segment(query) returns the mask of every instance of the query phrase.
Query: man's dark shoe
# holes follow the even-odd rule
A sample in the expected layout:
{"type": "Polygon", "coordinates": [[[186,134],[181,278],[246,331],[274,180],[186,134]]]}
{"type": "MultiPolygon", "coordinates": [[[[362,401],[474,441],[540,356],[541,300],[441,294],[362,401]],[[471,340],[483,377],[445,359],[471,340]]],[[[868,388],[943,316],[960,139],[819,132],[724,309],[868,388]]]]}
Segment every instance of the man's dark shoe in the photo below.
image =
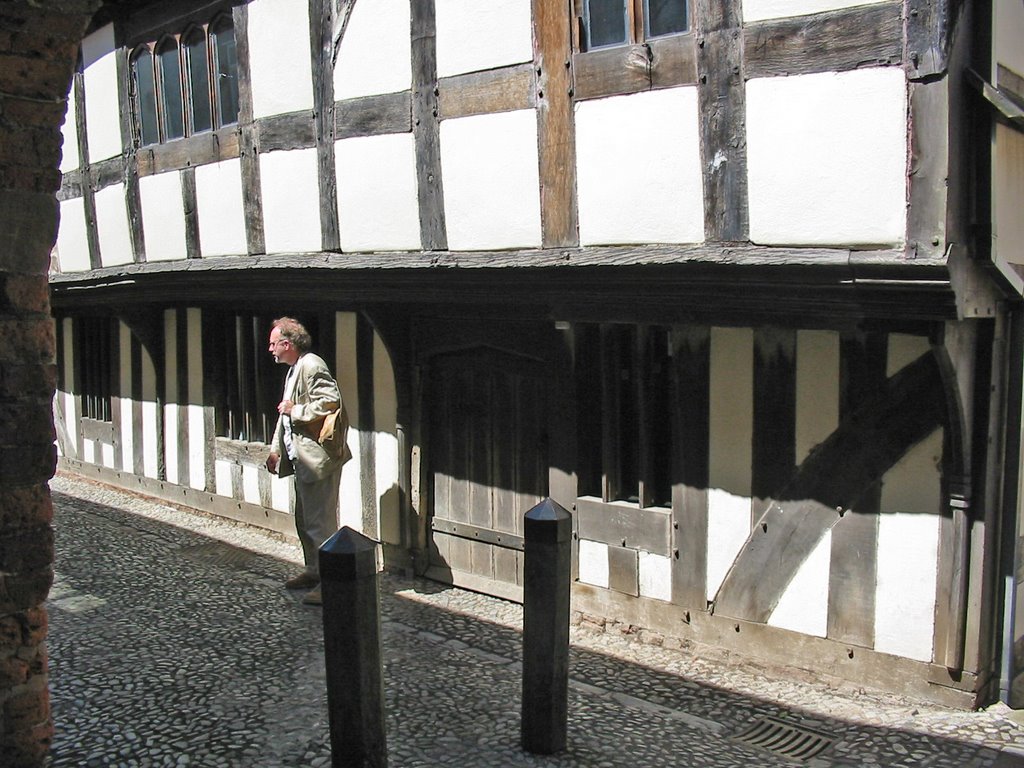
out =
{"type": "Polygon", "coordinates": [[[316,586],[320,580],[317,575],[304,572],[287,580],[285,584],[286,589],[291,590],[307,589],[316,586]]]}

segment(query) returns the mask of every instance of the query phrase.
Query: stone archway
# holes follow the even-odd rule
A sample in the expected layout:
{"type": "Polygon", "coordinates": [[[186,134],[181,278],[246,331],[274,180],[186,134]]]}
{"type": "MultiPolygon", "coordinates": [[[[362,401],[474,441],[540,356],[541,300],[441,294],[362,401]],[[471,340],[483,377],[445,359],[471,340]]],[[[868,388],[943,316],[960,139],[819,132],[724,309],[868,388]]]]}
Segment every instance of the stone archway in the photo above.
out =
{"type": "Polygon", "coordinates": [[[15,0],[0,7],[0,335],[4,339],[0,347],[0,765],[16,768],[35,768],[45,763],[54,726],[50,720],[46,647],[47,617],[43,604],[52,582],[54,553],[49,482],[56,462],[51,404],[56,382],[53,326],[50,313],[47,273],[58,224],[57,191],[60,185],[61,127],[79,44],[90,18],[104,4],[99,0],[55,0],[45,3],[15,0]]]}

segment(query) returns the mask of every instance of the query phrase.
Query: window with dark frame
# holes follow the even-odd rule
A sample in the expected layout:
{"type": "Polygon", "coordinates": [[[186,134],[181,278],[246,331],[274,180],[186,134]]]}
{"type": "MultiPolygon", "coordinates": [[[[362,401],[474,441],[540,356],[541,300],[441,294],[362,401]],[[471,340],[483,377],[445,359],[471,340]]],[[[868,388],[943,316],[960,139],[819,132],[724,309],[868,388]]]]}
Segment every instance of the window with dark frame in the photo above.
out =
{"type": "Polygon", "coordinates": [[[159,40],[138,45],[130,54],[130,91],[135,137],[139,146],[158,144],[220,128],[238,122],[238,84],[236,51],[233,25],[229,15],[221,14],[208,24],[192,24],[180,34],[163,36],[159,40]]]}
{"type": "Polygon", "coordinates": [[[81,317],[74,320],[75,361],[80,388],[83,418],[106,422],[112,422],[112,403],[114,370],[113,359],[116,327],[116,321],[110,318],[96,317],[81,317]]]}
{"type": "MultiPolygon", "coordinates": [[[[216,435],[234,440],[266,444],[271,441],[278,416],[277,412],[287,367],[276,363],[268,349],[269,325],[278,314],[260,314],[224,313],[213,316],[210,354],[211,378],[215,394],[214,413],[216,435]]],[[[302,321],[312,336],[316,339],[317,324],[313,318],[302,321]]]]}
{"type": "Polygon", "coordinates": [[[579,467],[578,474],[578,491],[581,496],[594,496],[606,501],[625,501],[647,507],[671,505],[672,467],[672,421],[670,412],[673,387],[669,343],[670,333],[667,327],[606,324],[594,325],[577,326],[576,339],[579,467]]]}
{"type": "Polygon", "coordinates": [[[688,0],[576,0],[580,31],[580,50],[585,51],[609,47],[641,43],[652,39],[685,32],[689,29],[688,0]]]}

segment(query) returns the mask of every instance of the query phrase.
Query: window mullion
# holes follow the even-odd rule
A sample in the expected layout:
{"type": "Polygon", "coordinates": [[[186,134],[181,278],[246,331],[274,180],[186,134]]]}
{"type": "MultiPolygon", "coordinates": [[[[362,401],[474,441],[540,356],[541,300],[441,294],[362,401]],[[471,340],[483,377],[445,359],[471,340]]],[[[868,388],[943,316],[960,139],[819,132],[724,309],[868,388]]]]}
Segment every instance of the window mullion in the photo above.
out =
{"type": "Polygon", "coordinates": [[[643,0],[628,0],[627,6],[628,22],[628,26],[630,37],[629,43],[636,44],[643,42],[645,38],[644,32],[643,9],[643,0]]]}

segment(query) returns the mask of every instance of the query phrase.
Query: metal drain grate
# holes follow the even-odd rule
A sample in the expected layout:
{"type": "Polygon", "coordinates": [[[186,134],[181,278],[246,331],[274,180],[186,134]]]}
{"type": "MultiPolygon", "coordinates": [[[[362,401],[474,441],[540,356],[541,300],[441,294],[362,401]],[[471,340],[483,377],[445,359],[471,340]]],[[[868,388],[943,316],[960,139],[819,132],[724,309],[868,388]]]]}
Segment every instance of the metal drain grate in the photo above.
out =
{"type": "Polygon", "coordinates": [[[762,749],[795,761],[805,761],[817,756],[833,745],[834,739],[820,732],[774,718],[761,718],[746,730],[732,738],[737,741],[762,749]]]}

